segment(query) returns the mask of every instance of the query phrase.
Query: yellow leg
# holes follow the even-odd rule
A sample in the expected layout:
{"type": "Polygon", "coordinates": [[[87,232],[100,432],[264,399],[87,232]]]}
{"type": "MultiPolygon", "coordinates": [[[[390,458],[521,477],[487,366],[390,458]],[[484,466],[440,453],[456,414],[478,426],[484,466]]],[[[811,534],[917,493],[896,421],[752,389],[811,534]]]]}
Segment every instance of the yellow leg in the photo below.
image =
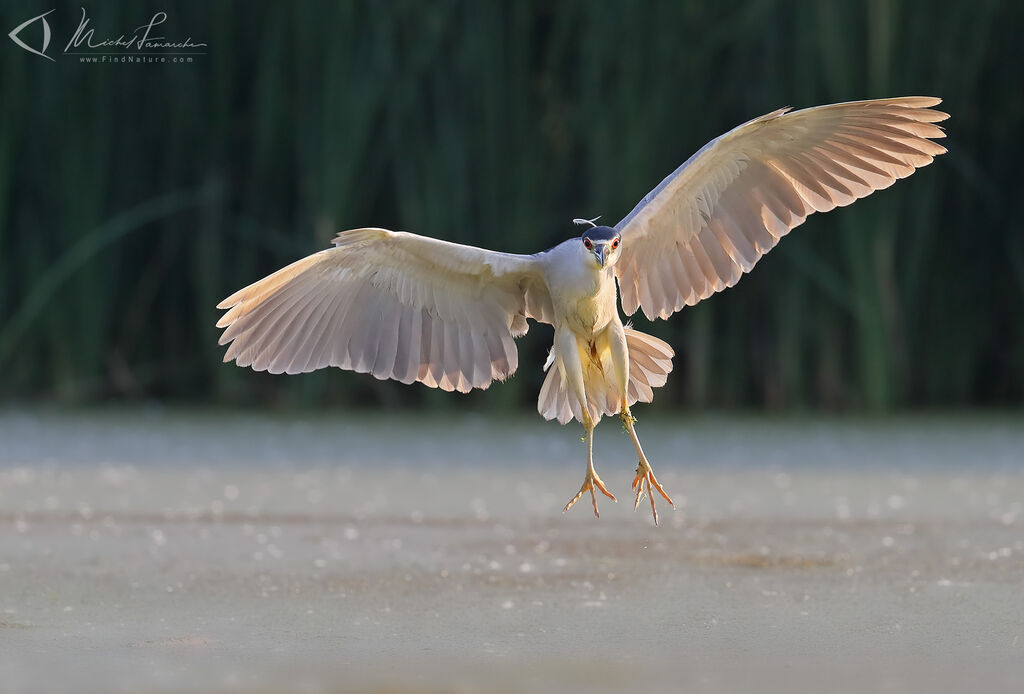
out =
{"type": "Polygon", "coordinates": [[[666,501],[674,508],[674,504],[654,475],[653,471],[644,453],[634,427],[635,418],[631,414],[629,408],[624,402],[620,416],[627,431],[632,440],[637,452],[639,460],[635,477],[631,486],[636,492],[634,508],[636,511],[645,492],[644,486],[646,483],[646,493],[650,501],[655,524],[659,525],[659,520],[653,490],[657,490],[666,501]]]}
{"type": "Polygon", "coordinates": [[[607,489],[594,469],[593,460],[593,433],[595,425],[588,409],[585,384],[579,346],[576,336],[568,329],[556,330],[554,344],[557,358],[561,360],[562,368],[572,394],[580,405],[587,449],[587,469],[585,479],[578,493],[564,507],[563,512],[568,511],[588,490],[591,494],[595,516],[599,518],[595,488],[613,500],[617,500],[607,489]]]}
{"type": "Polygon", "coordinates": [[[612,500],[617,501],[616,497],[606,488],[593,466],[593,438],[594,424],[589,416],[585,415],[584,427],[587,450],[587,470],[584,482],[577,494],[569,501],[563,509],[563,513],[569,510],[582,496],[585,492],[590,491],[595,517],[600,518],[596,499],[595,488],[612,500]]]}

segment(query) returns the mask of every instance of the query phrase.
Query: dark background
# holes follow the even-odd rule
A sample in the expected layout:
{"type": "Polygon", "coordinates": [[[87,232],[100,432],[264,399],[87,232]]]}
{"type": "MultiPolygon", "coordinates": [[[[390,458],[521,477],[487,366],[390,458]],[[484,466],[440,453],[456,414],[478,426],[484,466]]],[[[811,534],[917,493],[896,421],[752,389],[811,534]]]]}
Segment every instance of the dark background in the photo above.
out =
{"type": "MultiPolygon", "coordinates": [[[[110,1],[84,4],[97,37],[117,37],[166,11],[160,34],[209,44],[190,64],[84,64],[61,52],[81,18],[81,1],[0,4],[2,33],[51,8],[52,62],[0,40],[0,401],[82,404],[146,400],[229,404],[533,408],[552,331],[537,325],[521,343],[521,371],[508,383],[464,398],[333,370],[279,378],[221,364],[215,304],[230,292],[326,244],[335,231],[362,226],[385,226],[508,251],[534,253],[579,232],[569,220],[599,215],[611,225],[694,150],[736,124],[779,107],[917,94],[943,97],[949,153],[912,177],[849,208],[811,217],[735,288],[652,326],[638,313],[634,322],[677,347],[676,370],[657,402],[685,407],[867,410],[1019,406],[1024,398],[1024,237],[1019,209],[1024,131],[1024,2],[897,2],[671,1],[235,3],[110,1]]],[[[41,44],[38,27],[22,36],[41,44]]]]}

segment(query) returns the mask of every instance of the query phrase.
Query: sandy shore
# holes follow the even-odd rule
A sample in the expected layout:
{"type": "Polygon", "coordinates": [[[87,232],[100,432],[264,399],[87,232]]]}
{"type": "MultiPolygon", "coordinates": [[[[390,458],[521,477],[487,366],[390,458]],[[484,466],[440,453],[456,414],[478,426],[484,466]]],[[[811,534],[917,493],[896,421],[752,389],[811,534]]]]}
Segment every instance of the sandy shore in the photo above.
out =
{"type": "Polygon", "coordinates": [[[603,502],[600,521],[582,504],[564,516],[559,509],[582,481],[583,453],[577,430],[526,419],[369,417],[143,413],[65,414],[8,412],[0,414],[0,688],[4,692],[293,692],[930,691],[1018,691],[1024,676],[1024,427],[1019,418],[920,418],[881,422],[688,418],[642,421],[638,428],[659,477],[678,502],[675,513],[665,506],[660,529],[626,500],[635,460],[616,422],[605,422],[597,438],[597,469],[621,502],[603,502]]]}

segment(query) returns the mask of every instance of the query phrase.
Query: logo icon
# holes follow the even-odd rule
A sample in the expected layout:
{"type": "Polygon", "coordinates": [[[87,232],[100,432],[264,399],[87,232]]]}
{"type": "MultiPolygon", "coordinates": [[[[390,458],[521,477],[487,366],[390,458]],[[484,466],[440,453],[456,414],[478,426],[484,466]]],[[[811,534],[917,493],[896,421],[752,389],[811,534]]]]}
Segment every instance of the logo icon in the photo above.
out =
{"type": "Polygon", "coordinates": [[[28,20],[13,29],[8,35],[19,47],[29,52],[43,57],[55,62],[55,59],[45,54],[51,39],[51,29],[45,17],[56,10],[50,10],[50,11],[28,20]],[[43,40],[41,50],[38,50],[29,46],[18,37],[18,34],[27,27],[37,21],[41,21],[43,30],[43,40]]]}

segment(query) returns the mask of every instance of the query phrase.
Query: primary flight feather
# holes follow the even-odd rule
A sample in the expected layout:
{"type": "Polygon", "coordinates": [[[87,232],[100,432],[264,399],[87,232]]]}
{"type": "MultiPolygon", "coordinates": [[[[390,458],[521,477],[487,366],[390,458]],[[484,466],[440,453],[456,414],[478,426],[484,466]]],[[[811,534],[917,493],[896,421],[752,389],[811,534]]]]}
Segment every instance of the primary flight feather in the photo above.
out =
{"type": "Polygon", "coordinates": [[[949,116],[934,109],[940,98],[906,97],[828,105],[792,112],[785,108],[749,121],[707,144],[650,192],[614,227],[590,225],[583,234],[533,256],[501,253],[401,232],[370,228],[338,233],[332,248],[305,257],[221,301],[221,344],[229,344],[224,360],[274,373],[299,373],[332,366],[464,393],[510,377],[519,366],[515,338],[527,333],[529,319],[554,325],[555,334],[537,407],[543,417],[565,423],[575,418],[585,426],[588,468],[582,486],[565,511],[589,490],[597,516],[596,489],[613,499],[593,467],[593,429],[603,415],[620,414],[640,458],[633,484],[636,508],[646,492],[657,524],[654,490],[672,502],[655,477],[637,437],[629,407],[637,401],[649,402],[671,370],[672,349],[665,342],[622,325],[616,291],[628,316],[640,308],[648,318],[664,318],[733,284],[786,234],[813,213],[845,206],[912,173],[946,150],[932,140],[945,137],[937,123],[949,116]]]}

